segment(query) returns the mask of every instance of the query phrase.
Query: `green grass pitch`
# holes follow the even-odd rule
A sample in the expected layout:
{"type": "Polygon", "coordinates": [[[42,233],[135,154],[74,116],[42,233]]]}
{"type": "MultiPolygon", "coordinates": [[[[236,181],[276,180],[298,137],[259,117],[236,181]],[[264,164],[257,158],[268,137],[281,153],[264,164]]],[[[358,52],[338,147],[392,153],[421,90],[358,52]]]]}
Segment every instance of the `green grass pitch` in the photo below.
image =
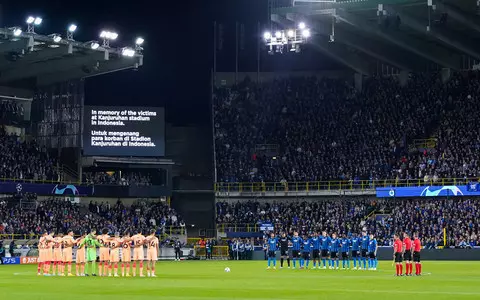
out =
{"type": "Polygon", "coordinates": [[[0,265],[0,293],[2,299],[47,299],[51,300],[62,299],[165,299],[283,299],[366,299],[370,300],[381,299],[393,300],[398,299],[433,299],[437,300],[480,299],[480,262],[423,262],[424,277],[393,277],[394,267],[387,261],[380,262],[379,271],[315,270],[292,270],[288,269],[266,270],[266,262],[260,261],[185,261],[183,262],[158,262],[156,271],[158,278],[52,277],[37,277],[36,272],[36,265],[0,265]],[[231,273],[224,273],[224,267],[230,267],[231,273]]]}

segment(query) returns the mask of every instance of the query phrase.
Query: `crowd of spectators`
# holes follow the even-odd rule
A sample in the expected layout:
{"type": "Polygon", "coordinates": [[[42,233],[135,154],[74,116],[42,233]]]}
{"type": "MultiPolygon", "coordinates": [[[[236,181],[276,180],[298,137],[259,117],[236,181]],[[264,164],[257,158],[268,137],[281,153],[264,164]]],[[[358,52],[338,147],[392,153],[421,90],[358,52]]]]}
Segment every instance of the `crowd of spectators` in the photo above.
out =
{"type": "Polygon", "coordinates": [[[1,99],[0,97],[0,121],[4,124],[8,125],[17,124],[23,120],[24,120],[24,108],[22,104],[20,104],[16,101],[5,99],[1,99]]]}
{"type": "Polygon", "coordinates": [[[428,179],[474,177],[479,176],[479,163],[480,137],[476,128],[480,117],[479,97],[480,83],[478,73],[455,73],[449,81],[443,82],[438,74],[412,74],[407,84],[402,87],[394,77],[365,79],[361,92],[344,80],[295,77],[257,84],[247,80],[236,86],[218,88],[214,95],[214,121],[218,180],[223,182],[262,181],[268,182],[295,181],[402,179],[428,179]],[[427,148],[416,147],[413,140],[432,138],[438,138],[437,144],[427,148]]]}
{"type": "Polygon", "coordinates": [[[447,245],[461,247],[480,246],[480,226],[477,219],[480,212],[480,199],[400,200],[360,199],[356,198],[348,199],[341,199],[294,202],[290,201],[274,202],[264,202],[252,201],[231,203],[223,202],[217,202],[216,206],[217,214],[216,224],[226,223],[225,227],[227,231],[235,227],[245,228],[264,223],[274,223],[277,233],[283,232],[290,233],[297,231],[301,234],[309,234],[315,231],[326,231],[330,234],[334,232],[347,235],[358,234],[364,230],[374,234],[381,245],[391,245],[393,234],[405,231],[411,233],[418,232],[426,246],[433,248],[444,244],[443,237],[445,228],[447,235],[447,245]]]}
{"type": "Polygon", "coordinates": [[[156,227],[158,235],[166,232],[166,227],[171,226],[186,227],[184,222],[175,210],[160,202],[139,202],[128,207],[119,202],[112,206],[106,203],[91,203],[86,207],[61,199],[52,199],[45,201],[39,201],[35,209],[25,209],[19,204],[9,208],[5,202],[0,202],[0,234],[40,234],[45,230],[54,230],[58,232],[64,232],[72,229],[76,234],[94,229],[100,230],[107,227],[111,232],[136,232],[140,230],[144,233],[156,227]]]}
{"type": "Polygon", "coordinates": [[[3,128],[0,128],[0,179],[5,180],[13,179],[20,180],[51,181],[59,181],[60,179],[57,169],[57,161],[49,155],[45,148],[40,147],[35,141],[21,141],[19,137],[15,135],[7,134],[3,128]]]}
{"type": "Polygon", "coordinates": [[[135,186],[148,186],[152,185],[151,179],[151,175],[147,173],[137,172],[122,172],[118,171],[116,172],[87,172],[83,173],[83,182],[87,184],[99,184],[112,185],[135,186]]]}
{"type": "Polygon", "coordinates": [[[154,202],[138,201],[138,203],[126,206],[119,201],[113,206],[108,203],[103,203],[99,204],[95,202],[90,202],[88,208],[91,213],[99,216],[108,222],[110,227],[111,226],[115,227],[114,230],[121,230],[119,231],[138,229],[145,231],[152,228],[158,228],[162,230],[166,227],[185,227],[185,223],[175,210],[162,202],[154,202]]]}

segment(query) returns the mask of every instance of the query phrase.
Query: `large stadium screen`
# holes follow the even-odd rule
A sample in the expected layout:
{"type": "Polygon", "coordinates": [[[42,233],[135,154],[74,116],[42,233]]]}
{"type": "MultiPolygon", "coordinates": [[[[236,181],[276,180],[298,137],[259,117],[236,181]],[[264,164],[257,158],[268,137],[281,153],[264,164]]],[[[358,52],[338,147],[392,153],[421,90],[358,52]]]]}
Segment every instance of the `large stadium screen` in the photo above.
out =
{"type": "Polygon", "coordinates": [[[165,156],[165,116],[163,108],[141,107],[116,107],[94,106],[86,106],[84,116],[85,123],[84,130],[83,143],[84,155],[92,156],[96,155],[101,156],[136,156],[140,157],[145,156],[165,156]]]}

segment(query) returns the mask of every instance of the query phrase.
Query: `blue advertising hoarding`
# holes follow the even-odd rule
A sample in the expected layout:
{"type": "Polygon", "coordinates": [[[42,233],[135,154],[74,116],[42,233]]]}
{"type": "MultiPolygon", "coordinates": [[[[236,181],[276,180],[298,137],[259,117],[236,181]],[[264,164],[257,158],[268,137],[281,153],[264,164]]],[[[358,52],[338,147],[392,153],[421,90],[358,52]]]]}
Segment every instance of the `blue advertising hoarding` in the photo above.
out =
{"type": "Polygon", "coordinates": [[[480,185],[476,183],[466,185],[459,185],[437,186],[404,187],[396,187],[376,188],[376,197],[381,198],[410,197],[443,197],[450,196],[448,197],[469,196],[480,196],[480,185]]]}
{"type": "Polygon", "coordinates": [[[2,260],[2,264],[7,265],[16,264],[20,264],[20,257],[3,257],[1,258],[2,260]]]}
{"type": "Polygon", "coordinates": [[[83,186],[67,184],[68,185],[60,184],[48,184],[34,183],[12,182],[0,182],[0,193],[10,194],[15,193],[35,193],[39,195],[54,195],[77,196],[89,196],[93,195],[93,186],[83,186]]]}

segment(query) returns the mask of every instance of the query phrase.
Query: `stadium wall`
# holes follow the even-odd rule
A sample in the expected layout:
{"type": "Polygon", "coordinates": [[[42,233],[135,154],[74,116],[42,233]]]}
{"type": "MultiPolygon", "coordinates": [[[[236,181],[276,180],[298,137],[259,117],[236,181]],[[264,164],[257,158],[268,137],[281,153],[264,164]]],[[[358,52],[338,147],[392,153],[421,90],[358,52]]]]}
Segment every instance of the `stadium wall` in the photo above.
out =
{"type": "MultiPolygon", "coordinates": [[[[457,261],[471,261],[480,260],[480,249],[424,249],[421,253],[421,260],[457,261]]],[[[390,247],[380,247],[377,252],[377,256],[379,260],[393,260],[393,249],[390,247]]],[[[263,250],[258,250],[253,252],[253,260],[264,260],[265,255],[263,250]]],[[[280,255],[277,251],[277,259],[280,259],[280,255]]]]}
{"type": "Polygon", "coordinates": [[[214,237],[216,233],[214,220],[215,218],[215,199],[213,191],[209,192],[181,191],[174,191],[172,196],[171,205],[185,220],[188,230],[187,229],[188,236],[197,237],[214,237]]]}

